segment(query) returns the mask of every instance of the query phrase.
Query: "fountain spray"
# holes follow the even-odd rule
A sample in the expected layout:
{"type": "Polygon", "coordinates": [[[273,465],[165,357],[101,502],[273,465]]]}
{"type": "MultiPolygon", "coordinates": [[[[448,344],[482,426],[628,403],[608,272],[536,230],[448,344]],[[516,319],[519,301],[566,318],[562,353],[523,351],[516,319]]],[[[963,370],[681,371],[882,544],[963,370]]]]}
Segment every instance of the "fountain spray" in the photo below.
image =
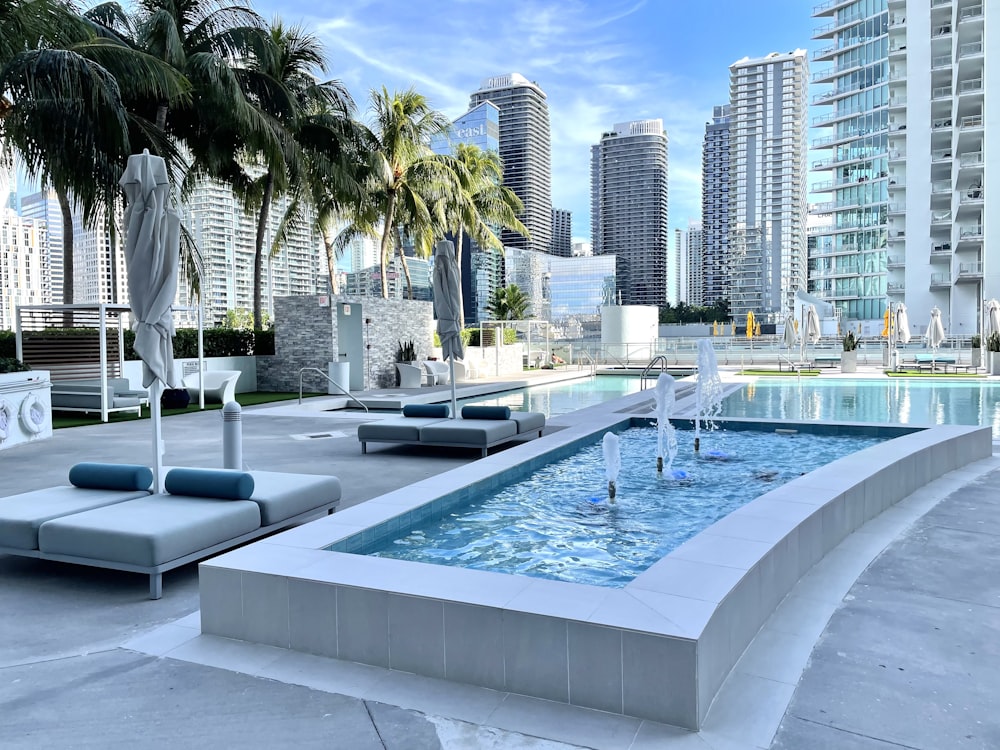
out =
{"type": "Polygon", "coordinates": [[[616,484],[621,465],[619,438],[616,434],[609,432],[603,436],[603,452],[605,464],[606,475],[608,483],[608,492],[609,500],[614,504],[616,495],[616,484]]]}
{"type": "Polygon", "coordinates": [[[657,429],[657,472],[662,473],[664,465],[664,455],[669,451],[669,458],[668,471],[676,454],[676,439],[673,426],[668,421],[676,400],[675,385],[673,377],[667,373],[660,373],[656,383],[654,393],[656,405],[657,429]]]}
{"type": "Polygon", "coordinates": [[[723,391],[721,379],[719,375],[717,360],[711,340],[707,339],[701,339],[698,344],[697,368],[698,372],[696,387],[696,407],[694,449],[697,453],[700,449],[700,442],[701,420],[711,425],[711,418],[718,415],[721,410],[723,391]]]}

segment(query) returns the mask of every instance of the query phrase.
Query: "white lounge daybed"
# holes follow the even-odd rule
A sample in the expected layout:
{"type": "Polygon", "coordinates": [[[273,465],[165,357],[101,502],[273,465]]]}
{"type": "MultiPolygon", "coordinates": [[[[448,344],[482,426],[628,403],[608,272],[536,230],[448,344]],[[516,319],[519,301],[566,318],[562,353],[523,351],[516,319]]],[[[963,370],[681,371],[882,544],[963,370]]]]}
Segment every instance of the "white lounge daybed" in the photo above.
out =
{"type": "MultiPolygon", "coordinates": [[[[226,370],[209,370],[200,373],[204,380],[205,398],[205,403],[220,403],[225,404],[236,400],[236,385],[241,373],[240,371],[226,370]]],[[[199,400],[200,387],[199,372],[194,372],[183,377],[183,387],[188,390],[193,404],[199,400]]]]}

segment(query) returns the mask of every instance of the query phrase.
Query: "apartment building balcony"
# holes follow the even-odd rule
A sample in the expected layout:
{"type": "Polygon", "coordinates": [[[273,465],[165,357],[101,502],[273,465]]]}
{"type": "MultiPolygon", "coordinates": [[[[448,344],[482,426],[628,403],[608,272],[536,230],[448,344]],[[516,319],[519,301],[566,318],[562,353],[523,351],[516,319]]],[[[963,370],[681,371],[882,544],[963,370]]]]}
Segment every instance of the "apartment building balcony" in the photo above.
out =
{"type": "Polygon", "coordinates": [[[890,97],[889,103],[889,107],[890,111],[895,110],[905,110],[907,103],[907,96],[896,96],[894,97],[890,97]]]}
{"type": "Polygon", "coordinates": [[[981,174],[984,166],[983,152],[981,151],[971,151],[960,154],[958,159],[959,167],[959,172],[958,174],[960,178],[966,175],[970,175],[981,174]]]}
{"type": "Polygon", "coordinates": [[[931,99],[936,100],[951,99],[953,95],[953,88],[950,84],[934,87],[931,91],[931,99]]]}
{"type": "Polygon", "coordinates": [[[887,295],[900,296],[905,294],[905,282],[888,282],[886,286],[887,295]]]}
{"type": "Polygon", "coordinates": [[[979,224],[977,225],[969,225],[960,227],[959,234],[960,241],[973,242],[977,241],[982,242],[984,235],[984,229],[983,225],[979,224]]]}
{"type": "Polygon", "coordinates": [[[888,161],[889,163],[905,161],[906,159],[906,151],[897,149],[890,149],[888,152],[888,161]]]}
{"type": "Polygon", "coordinates": [[[932,227],[937,226],[950,224],[952,221],[952,212],[950,211],[931,211],[930,223],[932,227]]]}
{"type": "Polygon", "coordinates": [[[950,263],[952,256],[951,242],[937,243],[931,242],[930,263],[941,263],[943,262],[950,263]]]}
{"type": "Polygon", "coordinates": [[[816,29],[813,34],[813,39],[834,38],[838,32],[867,19],[867,14],[862,12],[856,12],[824,25],[816,29]]]}
{"type": "Polygon", "coordinates": [[[951,54],[946,54],[934,55],[931,59],[931,70],[936,71],[951,68],[953,63],[951,54]]]}
{"type": "Polygon", "coordinates": [[[959,25],[967,22],[982,21],[984,17],[984,4],[979,4],[959,9],[959,25]]]}
{"type": "Polygon", "coordinates": [[[949,20],[949,22],[932,27],[931,31],[932,43],[941,39],[950,40],[952,33],[952,26],[949,20]]]}
{"type": "Polygon", "coordinates": [[[983,78],[980,74],[979,76],[959,81],[958,86],[958,94],[960,98],[976,95],[984,95],[983,78]]]}
{"type": "Polygon", "coordinates": [[[905,258],[902,256],[890,256],[887,260],[887,269],[892,270],[905,268],[905,258]]]}
{"type": "Polygon", "coordinates": [[[904,215],[906,211],[906,207],[904,203],[889,203],[887,209],[888,215],[892,216],[895,215],[904,215]]]}
{"type": "Polygon", "coordinates": [[[975,283],[983,280],[983,264],[980,262],[975,262],[971,263],[960,263],[958,267],[958,272],[954,283],[975,283]]]}
{"type": "Polygon", "coordinates": [[[878,37],[852,37],[845,40],[841,40],[837,43],[814,52],[812,57],[813,61],[817,62],[834,60],[838,54],[851,50],[872,41],[878,37]]]}
{"type": "Polygon", "coordinates": [[[817,17],[835,16],[838,9],[848,5],[854,0],[826,0],[828,1],[814,6],[812,14],[813,17],[817,17]]]}
{"type": "Polygon", "coordinates": [[[963,60],[973,58],[983,58],[984,46],[982,41],[977,41],[975,42],[969,42],[960,45],[958,51],[958,59],[963,60]]]}
{"type": "Polygon", "coordinates": [[[931,0],[931,9],[942,8],[951,8],[953,4],[953,0],[931,0]]]}
{"type": "Polygon", "coordinates": [[[950,197],[952,190],[952,184],[951,180],[939,180],[931,182],[931,192],[932,198],[936,195],[946,195],[950,197]]]}
{"type": "Polygon", "coordinates": [[[887,28],[890,30],[905,28],[905,17],[901,15],[894,15],[890,17],[887,28]]]}
{"type": "Polygon", "coordinates": [[[983,130],[984,124],[984,117],[980,114],[961,117],[959,121],[959,127],[961,131],[979,131],[983,130]]]}
{"type": "Polygon", "coordinates": [[[887,242],[891,244],[897,244],[901,242],[905,242],[905,229],[899,229],[897,230],[889,232],[887,238],[887,242]]]}
{"type": "Polygon", "coordinates": [[[888,57],[890,60],[900,58],[905,58],[907,47],[905,43],[897,43],[895,44],[890,44],[888,52],[888,57]]]}
{"type": "Polygon", "coordinates": [[[932,291],[939,290],[950,289],[952,284],[951,276],[950,272],[939,272],[931,274],[928,288],[932,291]]]}

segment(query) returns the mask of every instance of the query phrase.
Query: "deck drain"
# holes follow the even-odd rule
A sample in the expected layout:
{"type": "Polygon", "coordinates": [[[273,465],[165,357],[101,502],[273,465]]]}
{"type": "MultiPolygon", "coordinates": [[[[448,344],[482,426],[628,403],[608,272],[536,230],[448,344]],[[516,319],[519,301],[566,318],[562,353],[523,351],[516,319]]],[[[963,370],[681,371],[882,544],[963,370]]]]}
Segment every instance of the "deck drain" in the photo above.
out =
{"type": "Polygon", "coordinates": [[[305,440],[328,439],[344,437],[345,433],[338,431],[326,431],[328,432],[309,433],[293,435],[291,437],[296,440],[305,440]]]}

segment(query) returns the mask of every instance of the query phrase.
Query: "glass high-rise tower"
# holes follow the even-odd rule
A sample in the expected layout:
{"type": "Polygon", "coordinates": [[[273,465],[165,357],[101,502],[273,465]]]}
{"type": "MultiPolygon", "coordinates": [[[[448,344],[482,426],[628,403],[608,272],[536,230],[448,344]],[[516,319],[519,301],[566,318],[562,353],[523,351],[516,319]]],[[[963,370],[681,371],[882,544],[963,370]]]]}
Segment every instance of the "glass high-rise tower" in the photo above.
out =
{"type": "Polygon", "coordinates": [[[505,246],[545,252],[551,252],[552,220],[551,175],[551,149],[549,115],[546,96],[539,86],[516,72],[486,79],[470,99],[470,111],[488,100],[499,108],[499,152],[504,168],[503,184],[515,193],[524,203],[524,211],[520,218],[530,234],[528,238],[508,230],[502,231],[501,240],[505,246]]]}
{"type": "Polygon", "coordinates": [[[592,194],[592,241],[595,255],[614,254],[617,259],[617,292],[622,304],[639,305],[664,305],[668,298],[668,255],[670,251],[670,237],[668,225],[668,140],[661,118],[616,124],[612,130],[603,134],[600,143],[592,146],[591,172],[592,194]]]}
{"type": "Polygon", "coordinates": [[[786,53],[773,53],[757,59],[744,58],[730,66],[730,182],[729,215],[730,299],[732,312],[737,319],[751,311],[775,320],[794,307],[795,292],[806,289],[807,254],[806,237],[806,122],[808,65],[804,49],[786,53]]]}
{"type": "Polygon", "coordinates": [[[692,286],[686,300],[692,304],[714,305],[721,299],[728,299],[728,253],[730,178],[730,105],[721,105],[713,108],[713,120],[705,126],[702,160],[702,233],[700,258],[692,259],[691,273],[688,278],[692,286]]]}

